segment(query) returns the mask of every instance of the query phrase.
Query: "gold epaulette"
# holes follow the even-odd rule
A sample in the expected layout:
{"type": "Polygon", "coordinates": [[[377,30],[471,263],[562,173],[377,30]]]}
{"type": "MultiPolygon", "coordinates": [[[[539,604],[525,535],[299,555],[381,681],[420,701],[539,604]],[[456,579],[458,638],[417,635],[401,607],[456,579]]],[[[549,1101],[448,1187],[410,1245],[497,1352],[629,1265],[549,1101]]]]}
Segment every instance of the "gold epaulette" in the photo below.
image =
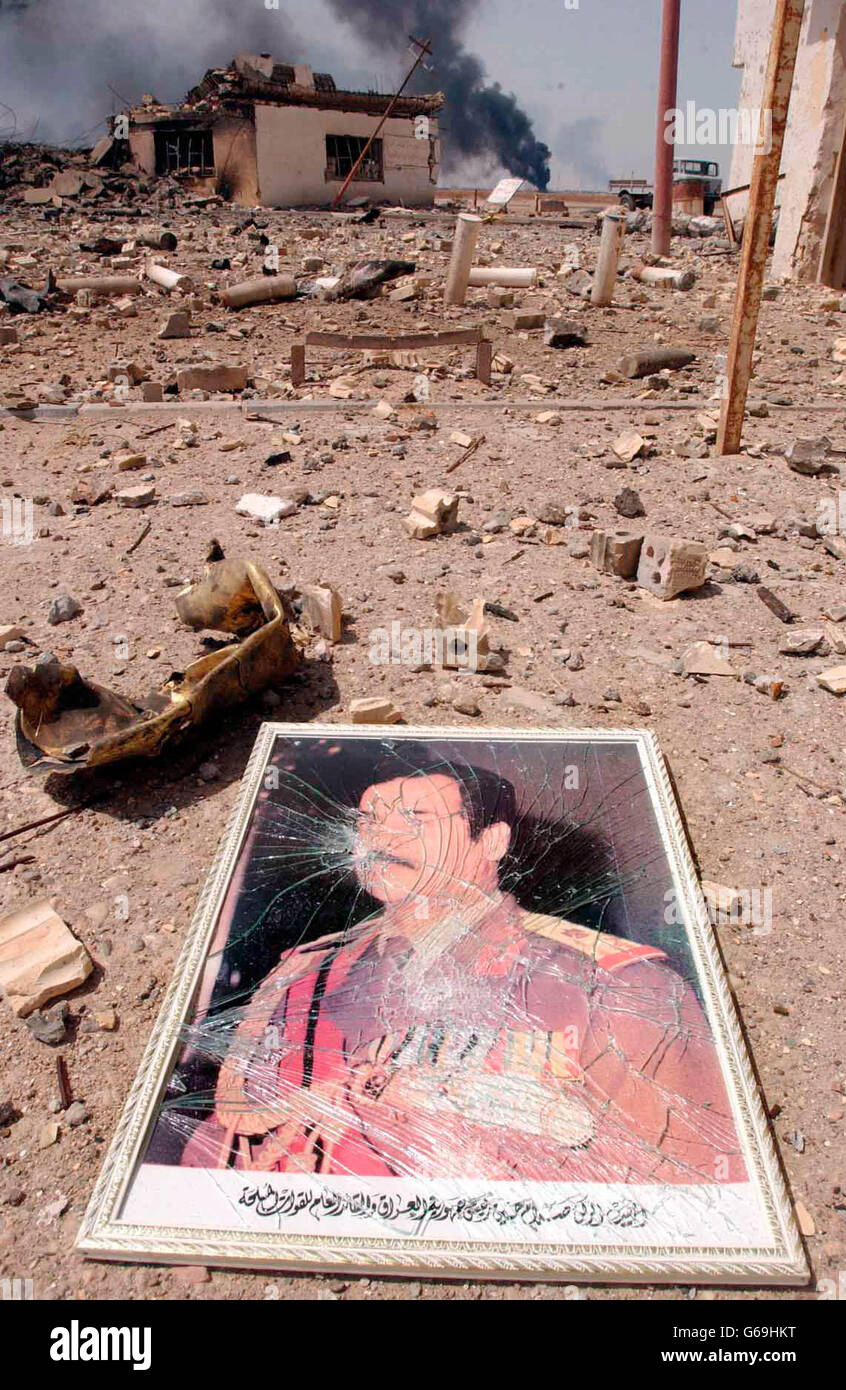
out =
{"type": "Polygon", "coordinates": [[[558,918],[538,913],[526,913],[521,924],[527,932],[555,941],[593,959],[604,971],[616,971],[630,964],[648,959],[663,959],[665,954],[660,948],[630,941],[558,918]]]}

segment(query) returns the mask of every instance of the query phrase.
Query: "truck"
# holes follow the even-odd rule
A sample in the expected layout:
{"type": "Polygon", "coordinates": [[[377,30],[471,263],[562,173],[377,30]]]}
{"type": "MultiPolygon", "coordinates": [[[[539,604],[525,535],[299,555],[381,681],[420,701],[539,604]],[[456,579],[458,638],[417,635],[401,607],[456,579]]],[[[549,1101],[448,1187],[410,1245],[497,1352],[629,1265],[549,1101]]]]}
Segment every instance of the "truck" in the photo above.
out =
{"type": "MultiPolygon", "coordinates": [[[[721,194],[722,183],[718,163],[711,161],[703,161],[684,158],[674,160],[673,173],[674,188],[688,183],[691,187],[691,196],[697,196],[693,190],[701,186],[704,214],[711,215],[721,194]]],[[[654,188],[645,178],[609,179],[609,190],[616,195],[620,203],[630,210],[652,207],[654,188]]]]}

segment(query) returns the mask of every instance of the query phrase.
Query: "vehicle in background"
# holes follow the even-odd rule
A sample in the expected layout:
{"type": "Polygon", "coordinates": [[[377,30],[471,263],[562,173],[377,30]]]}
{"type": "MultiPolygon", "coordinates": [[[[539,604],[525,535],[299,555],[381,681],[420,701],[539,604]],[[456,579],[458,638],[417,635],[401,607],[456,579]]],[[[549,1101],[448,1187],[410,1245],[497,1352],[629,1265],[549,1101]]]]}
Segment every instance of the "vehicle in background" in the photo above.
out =
{"type": "MultiPolygon", "coordinates": [[[[704,214],[711,215],[721,194],[722,184],[718,164],[713,161],[704,161],[686,158],[674,160],[673,188],[681,188],[688,192],[690,198],[702,197],[704,214]]],[[[615,194],[622,205],[631,210],[652,207],[654,188],[646,179],[609,179],[609,190],[615,194]]]]}

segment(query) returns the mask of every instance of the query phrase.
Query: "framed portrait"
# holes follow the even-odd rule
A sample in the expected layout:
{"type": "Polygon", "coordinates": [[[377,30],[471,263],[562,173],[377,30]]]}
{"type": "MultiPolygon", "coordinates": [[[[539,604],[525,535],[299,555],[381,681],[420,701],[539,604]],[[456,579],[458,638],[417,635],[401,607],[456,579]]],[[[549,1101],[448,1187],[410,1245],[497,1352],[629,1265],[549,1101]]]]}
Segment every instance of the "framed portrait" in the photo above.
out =
{"type": "Polygon", "coordinates": [[[801,1284],[809,1279],[805,1257],[665,765],[653,734],[638,731],[496,730],[265,724],[257,740],[234,815],[209,876],[182,954],[78,1237],[79,1249],[98,1257],[340,1272],[630,1282],[801,1284]]]}

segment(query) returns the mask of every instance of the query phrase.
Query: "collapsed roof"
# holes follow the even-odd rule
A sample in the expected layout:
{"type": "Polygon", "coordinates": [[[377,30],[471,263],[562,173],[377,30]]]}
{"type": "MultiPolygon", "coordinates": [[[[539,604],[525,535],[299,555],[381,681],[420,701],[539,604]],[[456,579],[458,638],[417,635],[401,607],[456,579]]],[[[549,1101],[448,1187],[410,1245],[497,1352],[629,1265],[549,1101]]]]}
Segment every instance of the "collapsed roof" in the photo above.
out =
{"type": "Polygon", "coordinates": [[[132,111],[133,120],[145,122],[177,116],[208,117],[220,113],[248,114],[247,108],[255,102],[355,111],[382,116],[393,101],[392,115],[402,118],[436,114],[444,104],[444,93],[397,97],[372,92],[339,91],[331,74],[316,73],[306,64],[293,65],[276,62],[271,55],[238,53],[228,68],[209,69],[201,81],[189,91],[183,103],[176,106],[162,106],[152,98],[145,98],[143,106],[132,111]]]}

